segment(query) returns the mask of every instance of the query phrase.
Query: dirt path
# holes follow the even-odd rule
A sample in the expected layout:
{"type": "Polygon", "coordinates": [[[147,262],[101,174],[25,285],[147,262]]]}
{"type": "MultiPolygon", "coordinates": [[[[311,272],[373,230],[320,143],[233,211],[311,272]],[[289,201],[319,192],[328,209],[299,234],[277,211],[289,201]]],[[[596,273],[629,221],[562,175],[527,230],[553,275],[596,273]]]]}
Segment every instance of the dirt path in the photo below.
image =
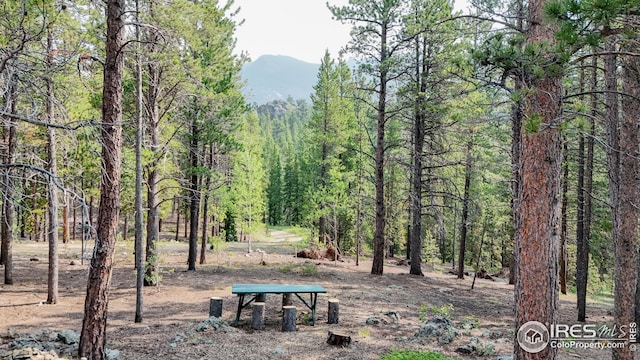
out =
{"type": "MultiPolygon", "coordinates": [[[[473,335],[495,346],[494,357],[510,354],[513,347],[512,311],[513,305],[513,289],[503,281],[476,280],[476,289],[470,291],[471,277],[460,281],[439,267],[431,268],[425,264],[426,277],[408,276],[408,267],[396,265],[394,260],[386,261],[384,276],[370,276],[371,262],[365,259],[358,268],[351,259],[344,262],[310,261],[293,257],[295,243],[285,233],[271,233],[271,241],[256,241],[252,246],[265,252],[246,253],[246,243],[227,244],[217,252],[207,253],[208,264],[199,265],[196,272],[186,272],[187,243],[165,243],[160,246],[161,285],[144,291],[144,320],[142,324],[134,324],[135,279],[131,241],[117,244],[109,307],[108,348],[120,350],[120,359],[374,359],[394,349],[433,349],[455,358],[476,358],[456,353],[456,348],[467,343],[473,335]],[[299,306],[298,329],[294,334],[280,332],[280,298],[276,295],[267,297],[266,328],[263,332],[250,330],[250,310],[243,311],[239,327],[228,332],[209,330],[197,332],[198,323],[208,318],[208,301],[211,296],[221,296],[224,302],[223,318],[231,323],[234,317],[238,299],[229,292],[232,284],[250,282],[320,284],[329,292],[320,296],[318,302],[318,321],[316,326],[308,326],[308,312],[299,306]],[[415,338],[414,334],[420,325],[419,315],[427,309],[453,304],[452,314],[455,325],[473,316],[479,321],[480,327],[464,332],[450,344],[440,345],[432,339],[415,338]],[[329,346],[325,342],[329,329],[349,333],[353,339],[351,346],[343,349],[329,346]],[[336,325],[325,324],[328,298],[338,298],[340,302],[340,323],[336,325]],[[379,324],[367,324],[367,320],[374,317],[379,320],[379,324]]],[[[28,334],[43,328],[80,330],[86,286],[87,266],[79,264],[80,243],[60,246],[60,304],[44,305],[46,299],[47,245],[43,243],[17,243],[14,248],[15,274],[13,286],[0,285],[0,355],[8,346],[10,330],[28,334]]],[[[608,352],[562,350],[559,359],[600,359],[610,356],[608,352]]],[[[590,322],[611,322],[610,309],[600,304],[589,303],[590,322]]],[[[561,297],[559,318],[568,322],[575,318],[575,298],[561,297]]]]}

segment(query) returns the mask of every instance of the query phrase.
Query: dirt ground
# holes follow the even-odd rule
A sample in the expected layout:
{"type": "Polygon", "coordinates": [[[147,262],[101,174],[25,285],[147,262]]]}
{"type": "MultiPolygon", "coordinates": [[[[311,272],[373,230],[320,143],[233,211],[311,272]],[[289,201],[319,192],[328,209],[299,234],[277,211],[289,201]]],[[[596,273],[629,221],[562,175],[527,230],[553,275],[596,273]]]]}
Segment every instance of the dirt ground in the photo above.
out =
{"type": "MultiPolygon", "coordinates": [[[[435,350],[454,358],[495,358],[511,354],[513,347],[513,288],[504,281],[476,280],[475,290],[470,290],[472,276],[460,281],[446,272],[447,267],[424,265],[425,277],[408,276],[408,267],[391,260],[386,261],[384,276],[370,276],[371,262],[365,259],[357,267],[353,258],[338,262],[294,258],[295,246],[287,234],[280,233],[265,242],[253,243],[253,253],[247,253],[247,243],[225,244],[220,252],[207,252],[207,264],[198,266],[195,272],[186,272],[187,246],[186,242],[167,242],[160,246],[161,281],[159,287],[145,288],[143,322],[134,324],[135,298],[135,275],[131,242],[118,242],[109,305],[108,348],[119,350],[119,359],[375,359],[395,349],[435,350]],[[223,297],[223,318],[230,324],[234,321],[238,298],[231,294],[232,283],[265,283],[320,284],[328,290],[318,297],[317,325],[308,324],[308,311],[296,298],[293,303],[299,307],[297,332],[285,333],[280,331],[280,315],[281,295],[268,295],[266,303],[266,329],[260,332],[250,329],[251,309],[244,310],[238,327],[226,332],[213,330],[195,331],[199,323],[208,317],[209,297],[223,297]],[[421,323],[419,316],[421,307],[438,307],[453,304],[451,314],[456,325],[474,315],[480,323],[480,328],[464,331],[453,343],[441,346],[433,339],[413,338],[421,323]],[[455,352],[456,348],[469,342],[472,335],[496,345],[492,356],[465,355],[455,352]],[[325,344],[328,330],[346,333],[354,339],[349,347],[339,348],[325,344]],[[340,300],[340,322],[335,325],[327,325],[327,301],[330,297],[340,300]],[[366,325],[369,317],[377,317],[382,321],[375,325],[366,325]],[[397,312],[397,321],[384,313],[397,312]]],[[[0,285],[0,354],[8,348],[9,332],[30,333],[44,328],[56,330],[70,329],[80,333],[87,277],[87,259],[81,264],[80,245],[78,241],[60,246],[60,302],[55,305],[46,305],[47,247],[45,243],[19,242],[14,245],[14,285],[0,285]]],[[[559,350],[560,359],[600,359],[611,357],[608,350],[559,350]]],[[[588,307],[589,321],[598,324],[611,323],[611,305],[589,302],[588,307]]],[[[560,321],[573,324],[576,317],[575,297],[560,296],[560,321]]]]}

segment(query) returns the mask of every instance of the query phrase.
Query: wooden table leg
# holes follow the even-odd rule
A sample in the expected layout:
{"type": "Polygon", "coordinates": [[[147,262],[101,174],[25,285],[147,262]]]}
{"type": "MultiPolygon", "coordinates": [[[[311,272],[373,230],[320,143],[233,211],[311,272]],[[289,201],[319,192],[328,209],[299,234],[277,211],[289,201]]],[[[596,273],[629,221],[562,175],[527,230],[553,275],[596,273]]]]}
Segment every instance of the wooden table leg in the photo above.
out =
{"type": "Polygon", "coordinates": [[[311,298],[312,310],[311,308],[312,314],[312,326],[315,326],[316,318],[315,312],[316,308],[317,298],[318,294],[316,293],[311,293],[311,298]]]}
{"type": "Polygon", "coordinates": [[[244,296],[245,295],[239,294],[238,296],[239,298],[238,307],[234,324],[234,326],[237,326],[238,324],[242,308],[243,308],[244,296]]]}

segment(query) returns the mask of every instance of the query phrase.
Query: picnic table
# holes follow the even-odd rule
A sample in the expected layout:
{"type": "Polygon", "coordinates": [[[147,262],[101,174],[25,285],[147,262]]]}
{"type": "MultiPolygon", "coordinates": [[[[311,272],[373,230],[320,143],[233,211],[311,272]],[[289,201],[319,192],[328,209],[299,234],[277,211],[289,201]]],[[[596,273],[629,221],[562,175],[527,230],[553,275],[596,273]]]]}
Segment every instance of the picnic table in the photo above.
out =
{"type": "Polygon", "coordinates": [[[280,284],[232,284],[232,294],[237,294],[239,299],[237,311],[234,325],[237,326],[240,316],[242,310],[256,300],[257,297],[263,294],[293,294],[301,300],[305,306],[311,310],[312,318],[312,325],[315,325],[315,313],[318,293],[326,293],[326,289],[319,285],[302,285],[280,284]],[[300,294],[310,294],[310,302],[305,301],[300,294]],[[245,303],[245,295],[253,296],[245,303]]]}

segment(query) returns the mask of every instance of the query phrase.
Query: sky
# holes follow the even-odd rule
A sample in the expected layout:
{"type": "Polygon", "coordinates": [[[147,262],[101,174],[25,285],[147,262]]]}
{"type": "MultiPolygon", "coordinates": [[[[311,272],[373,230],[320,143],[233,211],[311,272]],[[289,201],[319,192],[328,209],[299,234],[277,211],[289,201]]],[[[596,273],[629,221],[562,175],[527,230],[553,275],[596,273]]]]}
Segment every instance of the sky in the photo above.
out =
{"type": "MultiPolygon", "coordinates": [[[[236,29],[237,42],[236,51],[247,51],[253,61],[264,54],[277,55],[287,55],[311,63],[319,63],[327,48],[333,57],[337,57],[339,51],[350,39],[349,31],[350,27],[332,19],[332,16],[326,5],[327,0],[234,0],[234,7],[240,7],[240,12],[237,17],[246,21],[236,29]]],[[[346,5],[348,0],[328,0],[333,5],[346,5]]]]}
{"type": "MultiPolygon", "coordinates": [[[[338,52],[350,39],[350,26],[332,19],[332,15],[326,5],[327,1],[333,5],[347,5],[349,0],[234,0],[234,8],[241,7],[237,19],[244,19],[244,23],[236,29],[237,46],[236,52],[246,51],[252,60],[256,60],[261,55],[286,55],[311,63],[320,63],[327,48],[334,59],[338,56],[338,52]]],[[[466,0],[456,0],[456,8],[466,5],[466,0]]]]}

